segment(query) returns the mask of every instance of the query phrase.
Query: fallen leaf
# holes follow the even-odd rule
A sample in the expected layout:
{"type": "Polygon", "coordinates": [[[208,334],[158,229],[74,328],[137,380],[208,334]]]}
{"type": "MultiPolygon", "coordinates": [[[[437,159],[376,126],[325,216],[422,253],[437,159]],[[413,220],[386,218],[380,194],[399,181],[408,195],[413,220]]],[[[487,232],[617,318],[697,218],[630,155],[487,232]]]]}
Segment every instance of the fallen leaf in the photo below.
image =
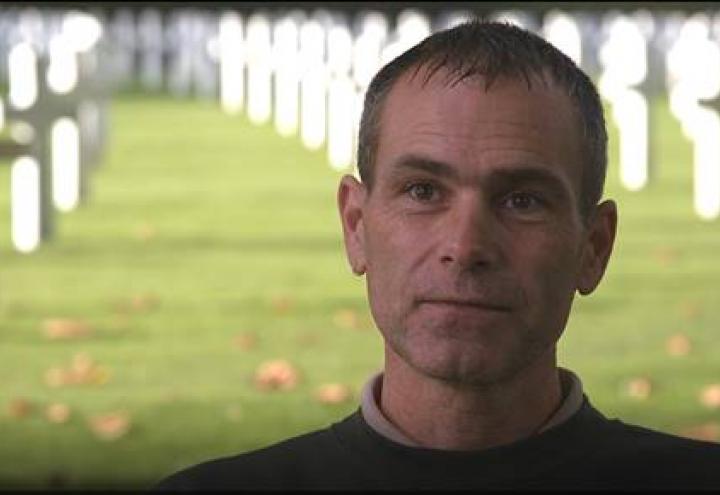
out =
{"type": "Polygon", "coordinates": [[[645,377],[637,377],[631,379],[626,383],[625,392],[630,397],[637,400],[644,400],[648,399],[652,392],[653,386],[651,381],[645,377]]]}
{"type": "Polygon", "coordinates": [[[107,441],[114,441],[126,435],[130,428],[131,424],[129,416],[123,412],[114,412],[96,416],[89,419],[89,426],[97,438],[107,441]]]}
{"type": "Polygon", "coordinates": [[[712,384],[704,388],[701,393],[700,398],[701,403],[706,407],[715,409],[720,408],[720,384],[712,384]]]}
{"type": "Polygon", "coordinates": [[[333,321],[335,325],[341,328],[356,329],[359,327],[359,319],[356,311],[349,309],[341,309],[336,311],[333,318],[333,321]]]}
{"type": "Polygon", "coordinates": [[[293,300],[287,296],[273,296],[270,302],[271,306],[276,314],[285,314],[289,312],[293,308],[294,304],[293,300]]]}
{"type": "Polygon", "coordinates": [[[687,356],[690,352],[692,347],[691,343],[689,339],[686,335],[682,333],[677,334],[673,335],[666,340],[666,350],[669,355],[676,357],[687,356]]]}
{"type": "Polygon", "coordinates": [[[253,333],[245,332],[237,335],[232,339],[233,346],[241,350],[246,351],[255,348],[257,344],[257,336],[253,333]]]}
{"type": "Polygon", "coordinates": [[[21,397],[17,397],[12,399],[8,404],[7,409],[8,416],[14,419],[21,419],[29,416],[32,412],[34,408],[34,404],[27,399],[21,397]]]}
{"type": "Polygon", "coordinates": [[[45,336],[51,340],[63,340],[76,339],[86,337],[92,334],[92,327],[86,322],[81,320],[65,318],[50,318],[43,321],[43,328],[45,336]]]}
{"type": "Polygon", "coordinates": [[[352,394],[350,388],[345,385],[337,383],[328,383],[317,388],[315,392],[315,397],[319,402],[327,404],[335,404],[344,402],[351,398],[352,394]]]}
{"type": "Polygon", "coordinates": [[[48,405],[45,412],[47,418],[49,422],[57,424],[61,424],[65,423],[69,420],[70,414],[70,409],[68,405],[63,403],[53,403],[48,405]]]}
{"type": "Polygon", "coordinates": [[[80,352],[76,354],[73,358],[69,367],[53,367],[47,370],[45,376],[45,381],[48,386],[57,387],[79,384],[102,385],[108,382],[110,375],[107,369],[98,366],[92,358],[88,354],[80,352]]]}
{"type": "Polygon", "coordinates": [[[255,383],[257,387],[263,390],[288,390],[294,388],[297,384],[299,380],[299,373],[292,364],[285,360],[280,359],[263,362],[258,368],[255,374],[255,383]]]}
{"type": "Polygon", "coordinates": [[[698,440],[715,442],[720,441],[720,423],[712,422],[702,424],[689,427],[679,431],[678,433],[682,436],[698,440]]]}
{"type": "Polygon", "coordinates": [[[73,372],[79,375],[84,375],[88,373],[96,366],[95,362],[88,354],[83,352],[79,352],[73,356],[71,364],[71,368],[73,372]]]}

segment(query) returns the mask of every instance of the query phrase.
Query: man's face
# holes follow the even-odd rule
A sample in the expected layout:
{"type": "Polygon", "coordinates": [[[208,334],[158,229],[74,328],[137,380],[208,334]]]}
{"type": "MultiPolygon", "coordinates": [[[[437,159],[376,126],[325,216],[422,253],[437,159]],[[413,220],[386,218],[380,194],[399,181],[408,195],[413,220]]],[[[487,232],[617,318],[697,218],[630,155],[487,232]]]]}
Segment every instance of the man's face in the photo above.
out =
{"type": "Polygon", "coordinates": [[[371,313],[385,339],[388,362],[401,362],[426,375],[459,383],[487,384],[502,382],[540,360],[555,364],[555,344],[565,327],[575,290],[591,292],[600,280],[611,249],[615,226],[614,206],[606,204],[588,228],[584,226],[578,208],[583,157],[577,116],[565,94],[536,82],[530,91],[524,82],[498,79],[487,93],[481,80],[466,80],[452,86],[438,73],[423,87],[421,77],[403,76],[389,92],[382,112],[372,191],[347,175],[340,184],[339,199],[348,256],[356,273],[366,272],[371,313]]]}

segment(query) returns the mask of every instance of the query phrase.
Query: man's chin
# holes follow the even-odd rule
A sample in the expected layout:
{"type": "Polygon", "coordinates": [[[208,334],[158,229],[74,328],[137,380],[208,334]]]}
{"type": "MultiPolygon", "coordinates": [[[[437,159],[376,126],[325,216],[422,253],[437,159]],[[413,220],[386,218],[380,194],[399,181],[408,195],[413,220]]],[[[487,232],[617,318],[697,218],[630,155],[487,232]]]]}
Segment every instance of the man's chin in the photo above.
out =
{"type": "Polygon", "coordinates": [[[430,378],[459,385],[485,386],[497,383],[513,373],[508,369],[508,363],[503,362],[502,357],[509,355],[501,349],[491,349],[479,343],[472,345],[462,341],[445,342],[428,343],[419,347],[405,349],[404,360],[418,372],[430,378]]]}

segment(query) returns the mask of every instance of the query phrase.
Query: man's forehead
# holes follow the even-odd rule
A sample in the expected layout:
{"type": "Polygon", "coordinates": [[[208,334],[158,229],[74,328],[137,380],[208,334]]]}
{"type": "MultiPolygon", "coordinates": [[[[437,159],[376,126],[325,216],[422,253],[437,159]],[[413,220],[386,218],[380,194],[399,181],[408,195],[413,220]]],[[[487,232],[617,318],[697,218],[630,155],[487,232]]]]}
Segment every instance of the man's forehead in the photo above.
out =
{"type": "Polygon", "coordinates": [[[382,134],[384,125],[389,122],[402,126],[404,121],[417,117],[456,122],[464,119],[468,121],[478,120],[486,115],[494,117],[499,116],[489,111],[501,107],[502,113],[511,119],[525,119],[542,114],[545,119],[551,114],[556,124],[559,119],[572,121],[572,131],[579,129],[580,117],[571,98],[556,85],[538,79],[530,83],[515,77],[502,76],[492,80],[492,84],[487,88],[488,79],[481,75],[473,75],[463,78],[444,68],[428,73],[428,68],[422,67],[416,70],[411,69],[402,74],[390,89],[383,102],[379,120],[382,134]],[[553,113],[546,113],[549,108],[553,113]]]}
{"type": "MultiPolygon", "coordinates": [[[[579,184],[583,158],[579,120],[566,94],[553,85],[549,85],[538,80],[529,87],[525,81],[506,77],[497,78],[488,90],[484,87],[486,82],[481,75],[473,75],[453,83],[452,75],[445,69],[439,69],[427,77],[427,68],[416,71],[410,69],[398,80],[388,95],[380,122],[377,166],[390,168],[406,154],[422,155],[437,161],[457,164],[492,163],[492,168],[498,168],[501,162],[530,165],[519,168],[565,168],[559,175],[567,175],[571,183],[579,184]]],[[[391,171],[386,169],[378,174],[391,171]]]]}
{"type": "Polygon", "coordinates": [[[546,147],[548,138],[556,139],[576,137],[580,141],[578,118],[566,95],[555,88],[537,84],[529,88],[526,83],[513,79],[496,80],[491,88],[486,89],[483,80],[475,76],[449,84],[447,78],[436,72],[427,82],[410,71],[398,80],[387,96],[380,118],[379,143],[392,146],[397,139],[412,139],[424,133],[436,133],[450,145],[474,145],[473,141],[500,136],[514,140],[538,140],[537,146],[546,147]]]}

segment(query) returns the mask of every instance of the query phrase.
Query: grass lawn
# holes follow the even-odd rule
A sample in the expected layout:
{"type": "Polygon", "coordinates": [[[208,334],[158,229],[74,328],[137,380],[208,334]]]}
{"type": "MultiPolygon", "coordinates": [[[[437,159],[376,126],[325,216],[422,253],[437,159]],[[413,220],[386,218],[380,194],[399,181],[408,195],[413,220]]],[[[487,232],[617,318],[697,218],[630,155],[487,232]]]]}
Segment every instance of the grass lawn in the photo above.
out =
{"type": "MultiPolygon", "coordinates": [[[[357,393],[369,374],[381,366],[381,344],[365,304],[364,281],[352,276],[345,261],[335,203],[336,184],[341,175],[327,167],[323,152],[307,152],[296,138],[279,138],[269,126],[253,127],[242,117],[225,116],[214,103],[156,97],[122,96],[113,102],[110,114],[112,133],[104,162],[91,176],[92,190],[83,209],[57,216],[57,238],[29,256],[12,252],[9,237],[9,166],[0,166],[0,479],[0,487],[145,487],[187,464],[259,447],[330,423],[357,408],[357,393]],[[278,357],[290,361],[300,373],[297,386],[288,391],[258,391],[252,379],[259,364],[278,357]],[[58,317],[84,323],[90,334],[72,339],[49,339],[44,331],[58,317]],[[315,399],[317,386],[333,382],[345,384],[355,396],[333,405],[315,399]],[[67,419],[55,409],[55,423],[46,417],[52,403],[69,407],[67,419]],[[106,437],[92,429],[102,415],[116,415],[104,422],[106,437]],[[80,376],[79,383],[62,383],[62,376],[80,376]]],[[[655,138],[657,165],[652,186],[638,194],[619,188],[614,133],[607,193],[619,201],[621,231],[606,280],[594,296],[578,299],[560,350],[561,364],[578,372],[593,403],[608,415],[671,432],[687,434],[690,427],[720,428],[720,410],[704,406],[698,398],[705,387],[720,382],[720,356],[719,223],[701,221],[692,213],[690,148],[662,102],[658,102],[655,138]],[[673,357],[666,352],[666,340],[679,332],[687,336],[692,347],[686,355],[673,357]],[[627,392],[630,379],[641,378],[636,394],[627,392]]]]}

